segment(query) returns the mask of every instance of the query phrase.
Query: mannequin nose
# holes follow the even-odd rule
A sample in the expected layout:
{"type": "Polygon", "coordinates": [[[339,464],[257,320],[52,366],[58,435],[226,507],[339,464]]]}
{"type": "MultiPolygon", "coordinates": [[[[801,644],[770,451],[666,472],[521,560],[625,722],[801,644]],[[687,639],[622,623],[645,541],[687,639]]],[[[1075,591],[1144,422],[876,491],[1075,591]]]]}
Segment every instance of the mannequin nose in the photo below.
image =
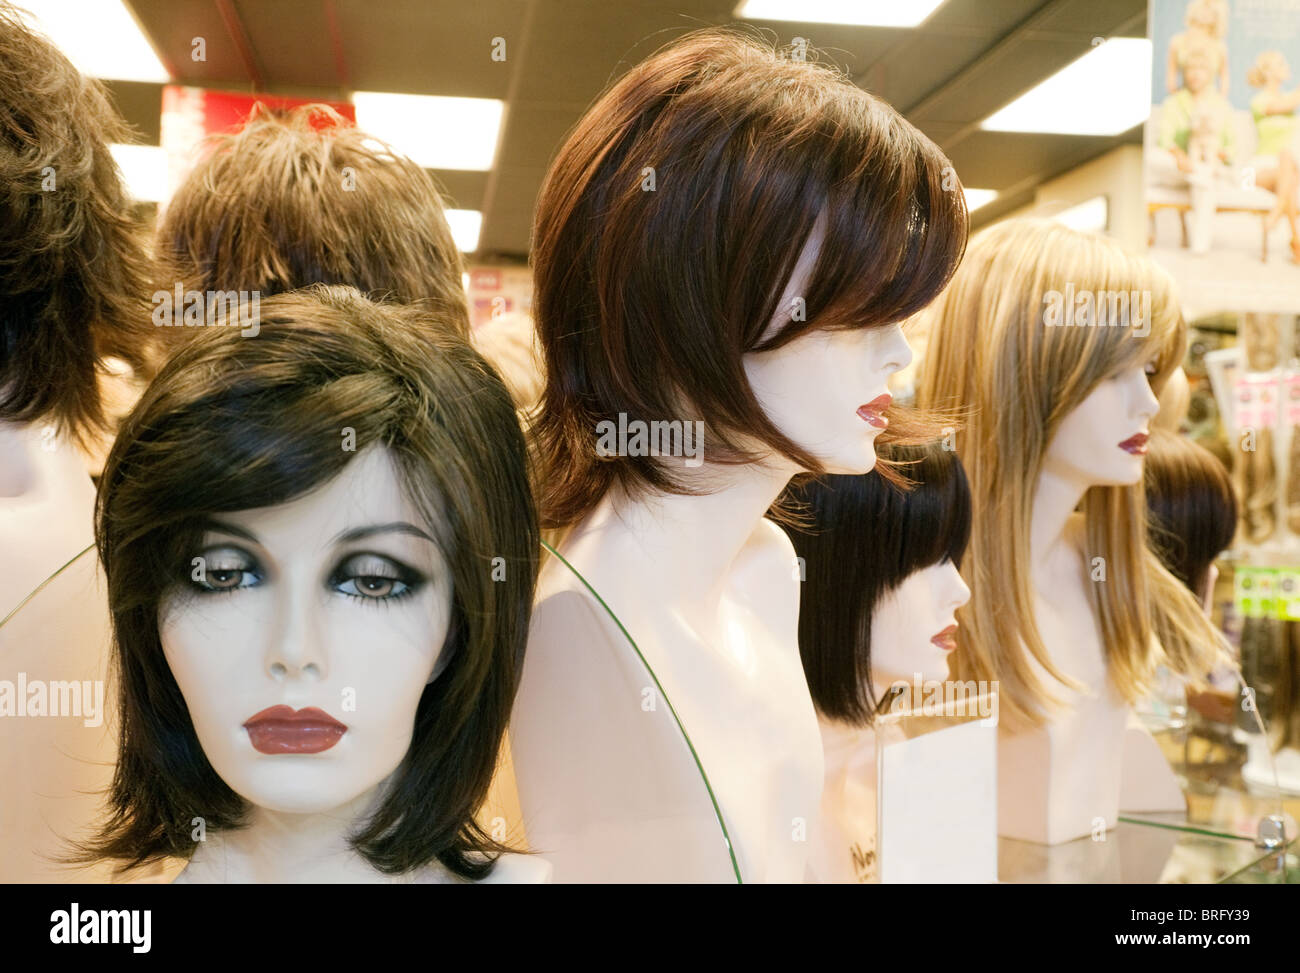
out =
{"type": "Polygon", "coordinates": [[[280,607],[280,616],[272,634],[267,656],[267,673],[277,681],[302,678],[318,680],[326,676],[326,664],[323,652],[319,614],[321,610],[314,600],[304,594],[288,595],[280,607]]]}
{"type": "Polygon", "coordinates": [[[886,351],[884,369],[888,375],[901,371],[913,361],[913,353],[900,324],[895,323],[889,327],[892,333],[886,351]]]}
{"type": "Polygon", "coordinates": [[[949,574],[947,587],[948,601],[949,606],[955,611],[968,603],[971,594],[970,589],[955,565],[949,562],[947,566],[949,574]]]}
{"type": "Polygon", "coordinates": [[[1144,371],[1140,371],[1137,386],[1137,414],[1144,421],[1149,421],[1155,416],[1159,409],[1159,401],[1151,387],[1149,380],[1144,371]]]}

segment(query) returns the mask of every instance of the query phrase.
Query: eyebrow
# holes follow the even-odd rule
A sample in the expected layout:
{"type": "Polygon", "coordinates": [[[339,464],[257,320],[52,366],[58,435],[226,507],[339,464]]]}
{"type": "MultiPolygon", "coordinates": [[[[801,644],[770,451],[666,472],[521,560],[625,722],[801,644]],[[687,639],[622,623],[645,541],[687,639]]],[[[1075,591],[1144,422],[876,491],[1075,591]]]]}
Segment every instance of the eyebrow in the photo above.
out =
{"type": "Polygon", "coordinates": [[[259,543],[257,537],[251,532],[243,528],[222,521],[214,520],[209,520],[203,526],[203,530],[225,533],[244,539],[253,543],[259,543]]]}
{"type": "MultiPolygon", "coordinates": [[[[339,533],[331,540],[331,544],[347,543],[384,533],[397,533],[415,536],[436,544],[433,538],[423,530],[408,522],[400,521],[390,523],[351,528],[339,533]]],[[[260,542],[252,532],[232,524],[212,519],[205,525],[206,529],[230,534],[256,544],[260,542]]]]}
{"type": "Polygon", "coordinates": [[[340,533],[333,538],[332,543],[345,543],[363,539],[380,533],[397,533],[415,536],[436,544],[433,538],[423,530],[408,522],[400,521],[385,524],[373,525],[348,529],[340,533]]]}

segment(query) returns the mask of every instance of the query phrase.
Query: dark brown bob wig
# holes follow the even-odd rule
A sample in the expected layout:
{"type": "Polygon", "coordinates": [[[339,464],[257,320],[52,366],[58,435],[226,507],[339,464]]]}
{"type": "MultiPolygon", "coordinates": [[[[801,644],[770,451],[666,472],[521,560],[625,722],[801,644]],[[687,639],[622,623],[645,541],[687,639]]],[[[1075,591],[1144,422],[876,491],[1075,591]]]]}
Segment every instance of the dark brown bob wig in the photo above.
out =
{"type": "Polygon", "coordinates": [[[11,3],[0,2],[0,422],[28,423],[48,418],[79,441],[104,428],[105,418],[98,385],[98,363],[108,357],[120,358],[142,374],[148,372],[147,344],[150,339],[146,283],[149,276],[142,225],[135,217],[109,145],[131,139],[100,83],[84,77],[48,39],[28,29],[11,3]]]}
{"type": "Polygon", "coordinates": [[[823,715],[859,726],[868,725],[889,697],[878,699],[871,678],[871,622],[879,601],[916,571],[948,561],[959,567],[971,534],[972,514],[970,487],[957,454],[936,442],[919,446],[896,444],[878,445],[879,459],[894,463],[912,484],[908,490],[874,472],[861,475],[831,475],[794,484],[786,492],[787,503],[804,514],[800,526],[782,523],[804,565],[799,614],[799,646],[804,669],[815,705],[823,715]]]}
{"type": "MultiPolygon", "coordinates": [[[[236,133],[217,137],[210,151],[185,180],[167,206],[156,233],[156,249],[169,285],[200,291],[257,291],[262,298],[317,283],[354,286],[372,299],[424,303],[432,319],[467,336],[470,320],[462,280],[462,260],[445,216],[443,200],[429,172],[363,132],[326,105],[306,105],[279,116],[259,106],[251,120],[236,133]]],[[[163,338],[192,334],[191,329],[167,328],[163,338]]]]}
{"type": "Polygon", "coordinates": [[[770,449],[815,472],[820,464],[769,421],[745,378],[743,354],[775,349],[814,329],[866,329],[898,322],[928,304],[948,282],[964,251],[968,222],[961,187],[942,151],[891,108],[827,65],[785,54],[733,29],[709,29],[687,35],[633,68],[588,111],[559,152],[541,189],[534,228],[535,317],[548,379],[534,428],[543,472],[541,502],[544,526],[562,527],[582,519],[615,482],[630,491],[691,492],[671,470],[652,457],[601,457],[595,449],[596,425],[624,414],[646,422],[688,417],[705,421],[712,462],[745,463],[770,449]],[[807,310],[767,335],[782,295],[820,217],[825,235],[803,297],[807,310]]]}
{"type": "Polygon", "coordinates": [[[238,828],[248,807],[207,761],[159,640],[159,602],[170,587],[181,583],[209,515],[285,503],[329,481],[368,445],[381,445],[392,454],[412,499],[425,514],[452,575],[453,604],[445,670],[423,691],[416,715],[411,745],[373,816],[352,839],[354,847],[380,872],[401,873],[436,861],[463,878],[483,877],[503,849],[473,821],[493,774],[520,674],[537,567],[539,532],[527,475],[525,444],[508,391],[494,370],[461,338],[411,306],[374,304],[351,288],[319,287],[263,300],[257,337],[242,337],[238,327],[203,327],[168,361],[125,422],[106,463],[97,504],[97,542],[108,583],[121,723],[119,763],[109,795],[110,818],[86,854],[135,866],[166,856],[189,857],[193,848],[186,823],[197,813],[216,829],[238,828]],[[341,449],[343,427],[355,429],[356,451],[341,449]],[[505,558],[505,580],[492,580],[495,557],[505,558]]]}
{"type": "Polygon", "coordinates": [[[1148,514],[1148,534],[1150,545],[1167,568],[1199,598],[1203,596],[1211,567],[1218,556],[1231,545],[1238,524],[1238,504],[1230,475],[1220,460],[1207,450],[1181,435],[1158,431],[1150,437],[1148,454],[1144,462],[1144,483],[1148,514]]]}

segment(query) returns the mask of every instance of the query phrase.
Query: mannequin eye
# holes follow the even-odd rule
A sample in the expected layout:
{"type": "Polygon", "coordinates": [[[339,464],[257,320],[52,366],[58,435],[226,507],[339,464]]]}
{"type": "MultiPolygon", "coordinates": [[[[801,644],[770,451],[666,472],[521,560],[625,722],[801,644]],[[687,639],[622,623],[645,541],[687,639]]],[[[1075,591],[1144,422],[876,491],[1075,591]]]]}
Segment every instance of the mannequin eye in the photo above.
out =
{"type": "Polygon", "coordinates": [[[350,557],[339,566],[331,580],[333,587],[342,594],[371,601],[385,601],[398,599],[413,594],[424,582],[423,577],[413,570],[389,558],[371,554],[364,554],[350,557]]]}
{"type": "Polygon", "coordinates": [[[262,578],[255,560],[245,552],[232,548],[220,548],[206,550],[193,564],[190,579],[192,585],[201,592],[226,592],[255,586],[261,582],[262,578]]]}

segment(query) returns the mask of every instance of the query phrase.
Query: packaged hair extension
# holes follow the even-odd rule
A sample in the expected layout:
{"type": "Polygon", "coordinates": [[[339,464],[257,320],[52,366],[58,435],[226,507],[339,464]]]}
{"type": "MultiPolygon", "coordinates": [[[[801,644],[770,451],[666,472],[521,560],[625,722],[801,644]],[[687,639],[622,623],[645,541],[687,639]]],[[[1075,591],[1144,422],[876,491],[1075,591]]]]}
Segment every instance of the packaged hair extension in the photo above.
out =
{"type": "Polygon", "coordinates": [[[1276,502],[1278,498],[1278,488],[1274,449],[1273,427],[1277,424],[1277,382],[1273,376],[1247,373],[1238,378],[1235,387],[1235,425],[1238,430],[1234,462],[1234,477],[1243,505],[1242,528],[1244,540],[1259,544],[1273,536],[1277,525],[1276,502]]]}
{"type": "Polygon", "coordinates": [[[1247,312],[1240,316],[1240,338],[1244,351],[1247,370],[1253,372],[1267,372],[1277,367],[1279,362],[1280,315],[1247,312]]]}
{"type": "MultiPolygon", "coordinates": [[[[1253,691],[1255,706],[1266,727],[1276,733],[1274,718],[1276,681],[1284,639],[1280,620],[1262,617],[1251,617],[1244,620],[1241,643],[1241,657],[1243,680],[1253,691]]],[[[1255,716],[1243,705],[1238,709],[1237,726],[1248,732],[1256,732],[1255,716]]]]}

